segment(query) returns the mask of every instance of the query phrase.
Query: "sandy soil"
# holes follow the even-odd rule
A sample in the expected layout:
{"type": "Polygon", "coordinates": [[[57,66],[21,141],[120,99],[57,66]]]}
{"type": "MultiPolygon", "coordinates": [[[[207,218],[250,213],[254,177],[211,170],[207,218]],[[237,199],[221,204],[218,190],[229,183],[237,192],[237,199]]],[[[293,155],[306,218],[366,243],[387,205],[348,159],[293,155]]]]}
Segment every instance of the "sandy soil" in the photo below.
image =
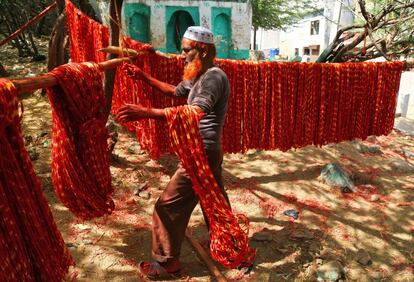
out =
{"type": "MultiPolygon", "coordinates": [[[[251,244],[258,252],[254,269],[248,275],[238,270],[221,270],[229,280],[256,281],[316,281],[326,267],[335,263],[342,272],[342,281],[414,281],[414,208],[414,170],[414,138],[394,131],[388,136],[372,137],[365,141],[344,142],[319,148],[312,146],[287,152],[273,151],[250,151],[245,154],[230,154],[225,156],[224,169],[225,184],[235,212],[249,216],[251,244]],[[323,166],[332,162],[338,162],[353,175],[357,185],[357,192],[344,194],[337,188],[331,187],[318,179],[323,166]],[[361,143],[367,146],[378,145],[381,153],[361,153],[361,143]],[[297,209],[300,218],[294,220],[282,213],[289,209],[297,209]],[[367,255],[372,264],[362,262],[367,255]]],[[[149,259],[151,236],[150,231],[152,207],[173,173],[177,162],[174,157],[166,157],[153,162],[139,147],[134,137],[120,129],[120,139],[115,148],[111,169],[115,191],[116,210],[109,216],[85,222],[77,219],[56,199],[51,182],[50,161],[51,126],[50,107],[46,97],[37,92],[23,99],[24,105],[23,126],[28,148],[33,158],[33,164],[42,183],[56,221],[76,264],[67,275],[66,281],[141,281],[137,271],[138,262],[149,259]],[[148,187],[139,195],[133,194],[146,181],[148,187]]],[[[179,281],[214,281],[203,262],[199,259],[190,244],[185,240],[182,250],[183,275],[179,281]]],[[[12,76],[24,76],[45,71],[43,64],[33,66],[25,58],[8,63],[2,62],[10,71],[14,65],[24,65],[23,71],[19,68],[12,72],[12,76]]],[[[199,241],[206,240],[208,236],[202,217],[201,210],[196,208],[190,223],[191,234],[199,241]]]]}
{"type": "MultiPolygon", "coordinates": [[[[254,270],[248,276],[237,270],[221,270],[230,280],[261,281],[316,281],[318,267],[333,260],[338,261],[344,269],[343,278],[349,281],[413,281],[414,183],[414,173],[409,165],[414,163],[414,139],[394,131],[389,136],[371,137],[368,141],[344,142],[319,148],[312,146],[286,152],[252,150],[245,154],[229,154],[225,156],[224,169],[225,184],[235,212],[247,215],[250,220],[251,245],[257,249],[258,253],[254,270]],[[318,179],[323,166],[332,162],[338,162],[355,175],[358,192],[345,194],[338,188],[330,187],[318,179]],[[381,154],[361,153],[356,144],[380,145],[381,154]],[[373,264],[365,266],[357,262],[359,257],[358,250],[363,250],[369,254],[373,264]],[[293,209],[299,210],[299,217],[296,221],[283,214],[284,210],[293,209]],[[407,165],[408,171],[404,171],[396,160],[407,165]]],[[[70,269],[67,280],[88,281],[138,281],[137,266],[139,261],[149,259],[151,236],[150,231],[152,207],[173,173],[177,162],[174,157],[166,157],[154,162],[140,149],[134,137],[120,128],[120,139],[115,148],[111,169],[115,191],[116,210],[110,216],[85,222],[77,219],[57,201],[51,184],[50,161],[50,107],[46,98],[38,93],[24,99],[25,110],[23,122],[26,139],[33,139],[27,148],[38,158],[33,163],[42,182],[56,221],[76,262],[76,267],[70,269]],[[143,194],[135,195],[136,190],[145,182],[149,183],[143,194]]],[[[183,281],[213,281],[206,267],[186,240],[182,248],[183,281]]],[[[200,208],[196,208],[189,225],[194,237],[201,241],[208,239],[200,208]]]]}

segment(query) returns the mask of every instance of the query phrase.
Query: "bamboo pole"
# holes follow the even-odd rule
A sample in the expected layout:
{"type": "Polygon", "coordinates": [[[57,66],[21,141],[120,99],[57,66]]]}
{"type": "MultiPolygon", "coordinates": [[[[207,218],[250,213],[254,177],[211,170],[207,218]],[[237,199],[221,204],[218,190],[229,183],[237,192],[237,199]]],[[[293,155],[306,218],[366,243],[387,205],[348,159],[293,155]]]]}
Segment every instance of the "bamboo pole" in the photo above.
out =
{"type": "MultiPolygon", "coordinates": [[[[47,73],[42,75],[30,78],[18,79],[12,81],[16,88],[19,96],[24,93],[32,92],[38,89],[51,87],[57,85],[57,80],[51,73],[47,73]]],[[[130,59],[128,56],[123,58],[118,58],[99,63],[100,69],[103,71],[114,68],[120,65],[121,63],[129,61],[130,59]]]]}
{"type": "MultiPolygon", "coordinates": [[[[109,24],[110,40],[110,44],[115,46],[119,46],[119,42],[120,38],[122,25],[121,16],[121,11],[123,0],[110,0],[109,9],[109,14],[110,20],[109,24]]],[[[109,117],[112,105],[112,100],[115,78],[115,70],[110,69],[104,72],[104,94],[106,101],[106,105],[104,111],[105,116],[109,117]]],[[[107,60],[110,60],[116,58],[116,56],[112,54],[107,54],[107,60]]]]}
{"type": "Polygon", "coordinates": [[[6,38],[1,41],[0,42],[0,46],[1,46],[7,43],[15,38],[21,33],[31,26],[31,25],[35,23],[42,18],[48,13],[56,7],[56,2],[54,2],[46,8],[39,14],[34,17],[16,31],[10,35],[6,38]]]}
{"type": "Polygon", "coordinates": [[[108,47],[100,49],[97,50],[97,51],[120,56],[127,56],[134,57],[147,52],[152,53],[154,53],[162,57],[167,58],[171,58],[171,55],[169,55],[153,48],[143,51],[137,51],[133,49],[127,48],[122,48],[118,46],[108,46],[108,47]]]}
{"type": "Polygon", "coordinates": [[[211,273],[215,278],[218,282],[226,282],[228,281],[224,275],[223,275],[203,248],[190,234],[189,230],[187,229],[185,233],[185,235],[187,239],[191,244],[197,253],[199,257],[203,260],[206,265],[211,273]]]}

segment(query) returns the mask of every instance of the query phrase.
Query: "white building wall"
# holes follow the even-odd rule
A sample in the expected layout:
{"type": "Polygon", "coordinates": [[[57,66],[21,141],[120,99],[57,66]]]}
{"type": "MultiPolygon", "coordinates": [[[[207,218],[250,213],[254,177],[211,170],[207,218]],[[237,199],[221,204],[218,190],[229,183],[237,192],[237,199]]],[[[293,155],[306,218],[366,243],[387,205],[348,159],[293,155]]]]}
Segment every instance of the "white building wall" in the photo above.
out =
{"type": "MultiPolygon", "coordinates": [[[[266,31],[259,29],[257,33],[257,42],[259,50],[265,50],[269,48],[279,48],[281,56],[293,57],[295,48],[299,48],[299,54],[303,56],[303,51],[306,47],[319,45],[319,54],[328,46],[335,36],[338,28],[352,24],[354,20],[353,7],[354,9],[354,0],[321,0],[317,6],[321,9],[320,14],[305,18],[285,31],[281,30],[273,31],[266,31]],[[319,34],[315,35],[311,35],[311,22],[319,19],[319,34]]],[[[251,32],[251,41],[253,47],[253,32],[251,32]]],[[[312,57],[315,59],[316,55],[312,57]]]]}
{"type": "Polygon", "coordinates": [[[402,114],[400,115],[407,118],[414,119],[414,83],[413,85],[414,77],[414,71],[410,71],[412,72],[403,72],[401,78],[400,86],[399,90],[397,108],[397,113],[398,113],[402,114]]]}
{"type": "Polygon", "coordinates": [[[252,22],[251,19],[251,8],[248,2],[231,2],[209,1],[176,1],[172,0],[168,1],[152,0],[127,0],[123,3],[143,3],[151,7],[151,22],[150,27],[152,44],[156,47],[163,46],[165,45],[165,27],[166,23],[165,14],[165,6],[199,6],[200,24],[212,28],[211,8],[214,7],[232,8],[231,21],[232,35],[233,43],[236,49],[249,49],[250,45],[250,31],[252,22]]]}
{"type": "Polygon", "coordinates": [[[324,14],[330,21],[330,23],[327,27],[326,31],[329,35],[329,39],[326,46],[330,44],[334,39],[338,30],[343,27],[352,24],[354,20],[354,0],[344,0],[340,1],[336,0],[326,0],[326,6],[324,14]]]}
{"type": "MultiPolygon", "coordinates": [[[[280,31],[278,30],[267,30],[259,29],[257,32],[256,37],[257,35],[256,42],[257,46],[258,44],[258,50],[267,50],[273,48],[279,48],[280,44],[280,31]]],[[[253,37],[252,39],[251,46],[253,46],[253,37]]]]}

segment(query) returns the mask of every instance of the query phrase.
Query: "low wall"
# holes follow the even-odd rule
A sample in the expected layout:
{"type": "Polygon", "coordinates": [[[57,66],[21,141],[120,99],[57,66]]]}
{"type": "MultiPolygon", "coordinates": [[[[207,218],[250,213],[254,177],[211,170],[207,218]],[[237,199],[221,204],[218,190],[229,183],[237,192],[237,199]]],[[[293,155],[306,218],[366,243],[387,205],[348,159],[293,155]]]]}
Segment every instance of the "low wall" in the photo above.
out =
{"type": "Polygon", "coordinates": [[[414,71],[409,72],[403,72],[401,78],[400,87],[398,95],[397,114],[401,114],[401,116],[407,118],[414,119],[414,71]]]}

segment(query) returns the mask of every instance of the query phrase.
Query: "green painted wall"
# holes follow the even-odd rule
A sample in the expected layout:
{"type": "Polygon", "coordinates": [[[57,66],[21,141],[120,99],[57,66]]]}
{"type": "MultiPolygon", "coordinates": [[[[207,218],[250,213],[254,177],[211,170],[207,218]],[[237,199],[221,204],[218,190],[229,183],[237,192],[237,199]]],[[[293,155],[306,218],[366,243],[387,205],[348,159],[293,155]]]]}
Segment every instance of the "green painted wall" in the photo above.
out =
{"type": "Polygon", "coordinates": [[[219,58],[229,58],[230,54],[230,50],[232,47],[232,41],[231,18],[231,8],[212,7],[211,13],[213,29],[213,33],[216,39],[217,43],[216,42],[217,56],[219,58]]]}
{"type": "Polygon", "coordinates": [[[230,58],[233,59],[249,59],[250,54],[248,49],[233,49],[235,50],[230,50],[230,58]]]}
{"type": "Polygon", "coordinates": [[[199,25],[200,21],[199,11],[198,7],[169,6],[166,6],[166,18],[166,46],[165,48],[168,53],[181,53],[181,39],[184,33],[188,26],[199,25]]]}
{"type": "MultiPolygon", "coordinates": [[[[157,48],[162,52],[173,53],[181,53],[181,38],[188,26],[193,25],[200,25],[200,12],[198,6],[167,6],[169,1],[163,1],[158,4],[158,9],[165,9],[165,23],[155,23],[155,24],[165,24],[165,42],[162,37],[158,40],[166,46],[157,48]],[[176,23],[180,34],[178,35],[176,31],[176,23]]],[[[232,9],[228,7],[211,7],[211,28],[216,38],[221,37],[221,42],[217,42],[216,46],[217,50],[217,56],[220,58],[245,59],[249,58],[249,49],[238,49],[237,44],[233,44],[233,33],[231,29],[232,23],[232,9]]],[[[154,19],[151,19],[151,7],[141,3],[124,3],[124,9],[125,21],[128,34],[133,38],[142,42],[150,43],[155,38],[151,38],[151,21],[154,23],[154,19]]],[[[223,1],[226,2],[247,2],[245,1],[223,1]]],[[[153,7],[154,11],[158,10],[153,7]]]]}
{"type": "Polygon", "coordinates": [[[150,18],[151,12],[150,7],[144,4],[140,3],[127,3],[124,7],[124,12],[126,20],[129,35],[133,38],[141,42],[148,43],[151,41],[150,28],[150,18]]]}

